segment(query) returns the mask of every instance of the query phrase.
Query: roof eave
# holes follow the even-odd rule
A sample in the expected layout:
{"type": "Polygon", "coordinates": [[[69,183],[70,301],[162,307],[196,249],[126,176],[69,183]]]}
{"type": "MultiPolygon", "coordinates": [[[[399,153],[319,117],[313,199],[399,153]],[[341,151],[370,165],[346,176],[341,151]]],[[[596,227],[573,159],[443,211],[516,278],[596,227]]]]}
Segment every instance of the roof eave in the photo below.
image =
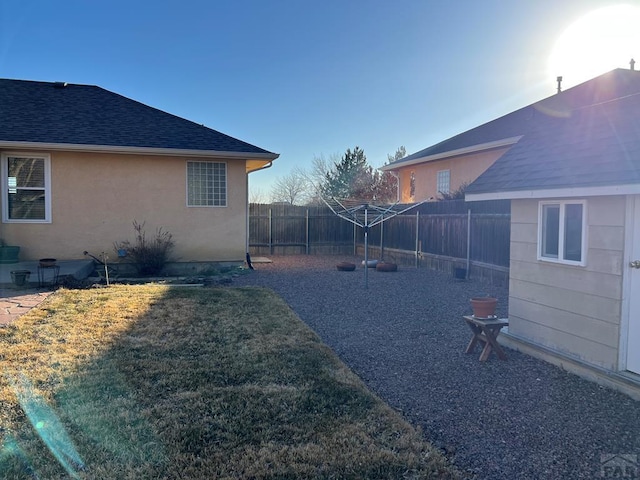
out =
{"type": "Polygon", "coordinates": [[[0,141],[0,148],[27,149],[38,149],[64,151],[73,151],[95,153],[115,153],[124,154],[147,155],[175,156],[221,158],[235,158],[244,160],[251,159],[258,159],[270,161],[277,159],[279,154],[268,152],[263,153],[257,152],[240,152],[208,150],[164,148],[98,145],[71,144],[55,143],[27,142],[0,141]]]}
{"type": "Polygon", "coordinates": [[[620,195],[635,195],[640,194],[640,184],[628,184],[626,185],[588,186],[569,187],[550,189],[534,189],[509,191],[487,192],[468,193],[464,196],[466,201],[503,200],[554,198],[585,197],[620,195]]]}
{"type": "Polygon", "coordinates": [[[470,146],[437,154],[421,157],[406,161],[403,162],[402,159],[397,162],[383,166],[378,170],[387,171],[396,170],[408,166],[440,160],[452,157],[461,156],[504,147],[513,145],[519,141],[523,136],[516,136],[494,141],[470,146]]]}
{"type": "Polygon", "coordinates": [[[247,174],[251,173],[270,168],[273,163],[273,159],[247,159],[245,166],[245,169],[247,174]]]}

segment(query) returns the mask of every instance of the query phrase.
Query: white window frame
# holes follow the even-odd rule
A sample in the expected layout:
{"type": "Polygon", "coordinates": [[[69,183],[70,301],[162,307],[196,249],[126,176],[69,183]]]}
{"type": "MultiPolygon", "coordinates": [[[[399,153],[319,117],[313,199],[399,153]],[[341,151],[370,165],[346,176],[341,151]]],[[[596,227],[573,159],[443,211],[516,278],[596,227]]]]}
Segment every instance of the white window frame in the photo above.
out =
{"type": "Polygon", "coordinates": [[[225,208],[228,204],[228,192],[229,186],[228,171],[228,167],[226,162],[206,160],[187,160],[185,166],[186,176],[185,174],[186,186],[185,190],[186,196],[186,203],[188,208],[196,208],[200,207],[207,208],[225,208]],[[223,204],[190,204],[189,185],[189,164],[219,164],[224,166],[224,191],[223,204]]]}
{"type": "Polygon", "coordinates": [[[436,184],[436,190],[437,194],[445,194],[445,195],[450,193],[450,170],[450,169],[437,171],[436,184]],[[445,183],[446,179],[446,191],[443,189],[441,189],[445,183]]]}
{"type": "Polygon", "coordinates": [[[3,152],[1,156],[1,171],[2,177],[0,181],[0,186],[2,190],[2,223],[51,223],[51,161],[50,154],[23,152],[3,152]],[[44,180],[45,202],[45,219],[9,219],[9,204],[8,197],[9,193],[8,176],[8,159],[11,158],[35,158],[44,160],[44,180]]]}
{"type": "Polygon", "coordinates": [[[587,200],[546,200],[539,202],[538,217],[538,235],[537,258],[540,261],[562,264],[580,266],[586,266],[587,260],[587,200]],[[581,257],[580,261],[570,260],[565,258],[565,214],[567,205],[582,205],[581,244],[581,257]],[[559,207],[558,243],[558,257],[543,255],[543,248],[544,230],[545,226],[544,221],[544,207],[550,205],[554,205],[559,207]]]}

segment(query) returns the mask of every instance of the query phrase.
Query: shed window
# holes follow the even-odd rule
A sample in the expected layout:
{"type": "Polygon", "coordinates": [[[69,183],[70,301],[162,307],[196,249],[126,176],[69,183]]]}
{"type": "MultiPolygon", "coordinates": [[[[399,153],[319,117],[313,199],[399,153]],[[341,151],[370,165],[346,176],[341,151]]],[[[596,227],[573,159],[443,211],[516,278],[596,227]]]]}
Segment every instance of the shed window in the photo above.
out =
{"type": "Polygon", "coordinates": [[[443,170],[437,172],[437,194],[448,194],[450,191],[450,170],[443,170]]]}
{"type": "Polygon", "coordinates": [[[586,221],[585,223],[586,201],[574,201],[541,202],[539,208],[538,255],[539,260],[578,265],[585,265],[586,246],[585,242],[586,221]]]}
{"type": "Polygon", "coordinates": [[[15,154],[3,153],[2,158],[2,188],[3,222],[10,223],[47,223],[51,222],[50,177],[50,156],[40,154],[15,154]]]}
{"type": "Polygon", "coordinates": [[[223,207],[227,205],[227,184],[226,163],[222,162],[187,161],[187,205],[191,207],[194,206],[219,206],[223,207]]]}

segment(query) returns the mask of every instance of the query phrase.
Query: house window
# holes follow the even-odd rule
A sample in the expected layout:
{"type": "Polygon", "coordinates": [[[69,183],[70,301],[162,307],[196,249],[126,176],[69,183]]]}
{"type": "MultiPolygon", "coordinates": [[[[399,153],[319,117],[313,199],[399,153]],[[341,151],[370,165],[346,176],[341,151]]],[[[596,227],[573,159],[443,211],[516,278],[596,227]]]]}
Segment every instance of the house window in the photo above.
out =
{"type": "Polygon", "coordinates": [[[223,207],[227,205],[227,184],[226,163],[220,162],[187,161],[187,206],[221,206],[223,207]]]}
{"type": "Polygon", "coordinates": [[[40,154],[18,154],[2,153],[2,188],[3,222],[10,223],[51,223],[50,177],[50,156],[40,154]]]}
{"type": "Polygon", "coordinates": [[[450,170],[443,170],[437,172],[437,193],[442,194],[448,194],[450,191],[450,170]]]}
{"type": "Polygon", "coordinates": [[[569,201],[541,202],[539,208],[538,259],[548,261],[578,265],[585,265],[586,213],[586,201],[569,201]]]}
{"type": "Polygon", "coordinates": [[[410,176],[410,196],[411,198],[415,197],[415,172],[411,171],[410,176]]]}

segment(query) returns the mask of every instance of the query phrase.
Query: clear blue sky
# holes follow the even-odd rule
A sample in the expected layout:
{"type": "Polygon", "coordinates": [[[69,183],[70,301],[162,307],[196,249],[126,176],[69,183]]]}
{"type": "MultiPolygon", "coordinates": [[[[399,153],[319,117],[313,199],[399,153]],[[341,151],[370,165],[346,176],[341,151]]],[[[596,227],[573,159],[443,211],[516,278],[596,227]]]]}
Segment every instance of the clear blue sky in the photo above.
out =
{"type": "Polygon", "coordinates": [[[592,9],[625,1],[586,0],[339,0],[308,1],[304,0],[108,0],[0,0],[0,77],[7,78],[65,82],[97,85],[280,154],[272,169],[250,175],[251,188],[267,195],[275,178],[289,173],[294,166],[309,167],[314,156],[339,154],[357,145],[364,149],[370,164],[378,168],[402,144],[410,154],[467,129],[555,93],[555,78],[547,70],[547,61],[555,41],[572,22],[592,9]]]}

